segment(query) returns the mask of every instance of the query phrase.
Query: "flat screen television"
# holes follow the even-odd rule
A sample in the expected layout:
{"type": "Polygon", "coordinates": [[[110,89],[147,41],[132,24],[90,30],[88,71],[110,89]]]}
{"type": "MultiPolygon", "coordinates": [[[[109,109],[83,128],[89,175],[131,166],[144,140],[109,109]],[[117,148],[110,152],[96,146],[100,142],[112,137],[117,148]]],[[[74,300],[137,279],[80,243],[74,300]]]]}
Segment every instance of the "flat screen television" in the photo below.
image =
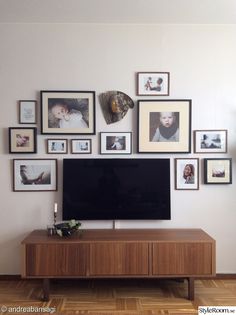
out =
{"type": "Polygon", "coordinates": [[[83,220],[170,220],[171,216],[170,201],[170,159],[151,159],[141,158],[133,159],[125,158],[121,159],[113,158],[106,159],[100,158],[82,159],[63,159],[63,220],[70,220],[70,219],[83,220]]]}

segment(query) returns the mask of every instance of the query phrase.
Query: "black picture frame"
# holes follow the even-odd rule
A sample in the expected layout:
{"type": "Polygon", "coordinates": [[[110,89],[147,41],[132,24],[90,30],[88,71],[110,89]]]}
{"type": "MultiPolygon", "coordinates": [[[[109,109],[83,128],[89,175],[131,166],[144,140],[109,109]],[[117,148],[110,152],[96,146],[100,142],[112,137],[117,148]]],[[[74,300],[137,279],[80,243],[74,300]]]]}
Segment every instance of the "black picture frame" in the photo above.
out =
{"type": "Polygon", "coordinates": [[[37,136],[36,138],[37,132],[37,128],[35,127],[10,127],[8,128],[9,140],[9,153],[27,154],[36,153],[37,153],[37,136]]]}
{"type": "Polygon", "coordinates": [[[178,190],[199,190],[199,158],[175,158],[175,189],[178,190]]]}
{"type": "Polygon", "coordinates": [[[128,155],[132,153],[132,132],[101,132],[100,135],[100,154],[108,154],[119,155],[123,154],[128,155]]]}
{"type": "Polygon", "coordinates": [[[13,159],[13,192],[21,192],[28,191],[26,192],[45,191],[56,191],[58,186],[57,175],[57,159],[13,159]]]}
{"type": "Polygon", "coordinates": [[[205,158],[203,162],[204,164],[204,184],[232,184],[232,158],[205,158]]]}
{"type": "Polygon", "coordinates": [[[40,91],[41,101],[41,133],[44,134],[81,134],[79,135],[95,134],[95,91],[51,91],[40,91]]]}
{"type": "Polygon", "coordinates": [[[138,153],[191,153],[191,108],[192,102],[190,99],[166,100],[148,100],[138,100],[138,153]],[[162,121],[167,118],[169,122],[167,127],[163,128],[164,132],[162,133],[160,126],[162,121]],[[169,130],[168,126],[172,126],[169,130]]]}
{"type": "Polygon", "coordinates": [[[19,124],[36,124],[36,119],[37,115],[36,113],[37,101],[33,100],[19,100],[19,124]]]}
{"type": "Polygon", "coordinates": [[[195,130],[194,133],[194,153],[211,153],[209,154],[216,153],[227,153],[227,134],[228,134],[227,130],[223,129],[221,130],[195,130]]]}
{"type": "Polygon", "coordinates": [[[71,153],[74,154],[91,154],[92,152],[92,140],[90,139],[71,139],[71,153]]]}

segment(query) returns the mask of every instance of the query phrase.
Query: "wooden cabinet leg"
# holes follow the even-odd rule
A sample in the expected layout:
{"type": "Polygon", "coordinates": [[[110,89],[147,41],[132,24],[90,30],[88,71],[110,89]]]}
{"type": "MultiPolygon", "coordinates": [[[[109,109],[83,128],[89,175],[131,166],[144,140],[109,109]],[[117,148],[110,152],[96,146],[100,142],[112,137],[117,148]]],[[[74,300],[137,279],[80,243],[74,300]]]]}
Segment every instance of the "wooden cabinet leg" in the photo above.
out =
{"type": "Polygon", "coordinates": [[[189,277],[188,279],[187,277],[188,283],[188,299],[192,301],[194,300],[194,279],[193,277],[189,277]]]}
{"type": "Polygon", "coordinates": [[[44,278],[46,279],[43,279],[43,301],[49,301],[50,297],[50,280],[48,278],[44,278]]]}

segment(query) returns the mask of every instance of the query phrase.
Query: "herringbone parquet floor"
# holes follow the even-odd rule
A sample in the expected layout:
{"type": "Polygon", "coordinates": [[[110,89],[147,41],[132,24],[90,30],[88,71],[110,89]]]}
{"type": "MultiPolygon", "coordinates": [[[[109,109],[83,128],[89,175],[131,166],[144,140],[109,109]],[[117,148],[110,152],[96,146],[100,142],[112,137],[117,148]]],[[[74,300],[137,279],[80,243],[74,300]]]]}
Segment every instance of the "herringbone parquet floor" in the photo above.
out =
{"type": "Polygon", "coordinates": [[[39,280],[0,280],[0,314],[50,314],[46,312],[35,311],[26,313],[19,311],[19,306],[28,308],[31,307],[51,307],[55,314],[71,315],[77,314],[82,315],[186,315],[198,314],[197,309],[199,305],[206,306],[236,306],[236,280],[195,280],[195,301],[190,301],[186,299],[187,293],[187,283],[170,280],[144,280],[140,279],[130,280],[115,280],[57,280],[52,282],[49,302],[44,302],[40,300],[42,293],[42,282],[39,280]],[[18,312],[12,312],[18,308],[18,312]]]}

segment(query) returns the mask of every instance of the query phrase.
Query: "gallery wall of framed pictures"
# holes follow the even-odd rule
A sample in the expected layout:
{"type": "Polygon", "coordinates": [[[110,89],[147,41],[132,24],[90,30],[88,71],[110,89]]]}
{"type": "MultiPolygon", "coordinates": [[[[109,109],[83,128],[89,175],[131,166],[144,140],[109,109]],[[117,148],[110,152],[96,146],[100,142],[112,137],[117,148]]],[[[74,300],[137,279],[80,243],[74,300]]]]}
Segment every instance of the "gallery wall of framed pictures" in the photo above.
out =
{"type": "MultiPolygon", "coordinates": [[[[109,127],[109,131],[96,131],[96,91],[64,91],[46,90],[40,91],[40,111],[41,129],[30,125],[37,125],[37,107],[39,102],[35,100],[19,100],[19,115],[18,122],[22,127],[8,127],[9,154],[43,154],[37,150],[37,132],[45,137],[45,153],[52,155],[79,154],[88,155],[93,153],[103,155],[130,155],[134,152],[140,154],[155,154],[156,158],[160,154],[167,154],[173,159],[174,169],[174,190],[199,190],[201,184],[232,184],[232,163],[231,158],[220,157],[216,159],[216,154],[226,154],[228,150],[228,133],[226,129],[214,129],[192,130],[192,99],[165,99],[164,96],[170,96],[170,72],[156,71],[136,72],[136,96],[151,96],[156,98],[137,99],[137,135],[131,127],[131,131],[119,131],[119,121],[126,118],[127,111],[135,106],[134,101],[126,94],[120,91],[110,91],[103,93],[98,97],[101,107],[104,120],[109,127]],[[99,144],[98,151],[93,152],[92,147],[93,140],[94,136],[99,144]],[[133,137],[137,138],[137,147],[133,148],[133,137]],[[204,157],[200,159],[203,154],[207,155],[212,154],[213,158],[204,157]],[[188,154],[188,156],[176,156],[176,154],[188,154]],[[200,178],[201,172],[203,176],[202,182],[200,178]],[[202,166],[203,171],[199,172],[202,166]],[[193,141],[193,151],[191,147],[193,141]]],[[[57,159],[13,159],[13,191],[57,191],[57,159]]]]}

